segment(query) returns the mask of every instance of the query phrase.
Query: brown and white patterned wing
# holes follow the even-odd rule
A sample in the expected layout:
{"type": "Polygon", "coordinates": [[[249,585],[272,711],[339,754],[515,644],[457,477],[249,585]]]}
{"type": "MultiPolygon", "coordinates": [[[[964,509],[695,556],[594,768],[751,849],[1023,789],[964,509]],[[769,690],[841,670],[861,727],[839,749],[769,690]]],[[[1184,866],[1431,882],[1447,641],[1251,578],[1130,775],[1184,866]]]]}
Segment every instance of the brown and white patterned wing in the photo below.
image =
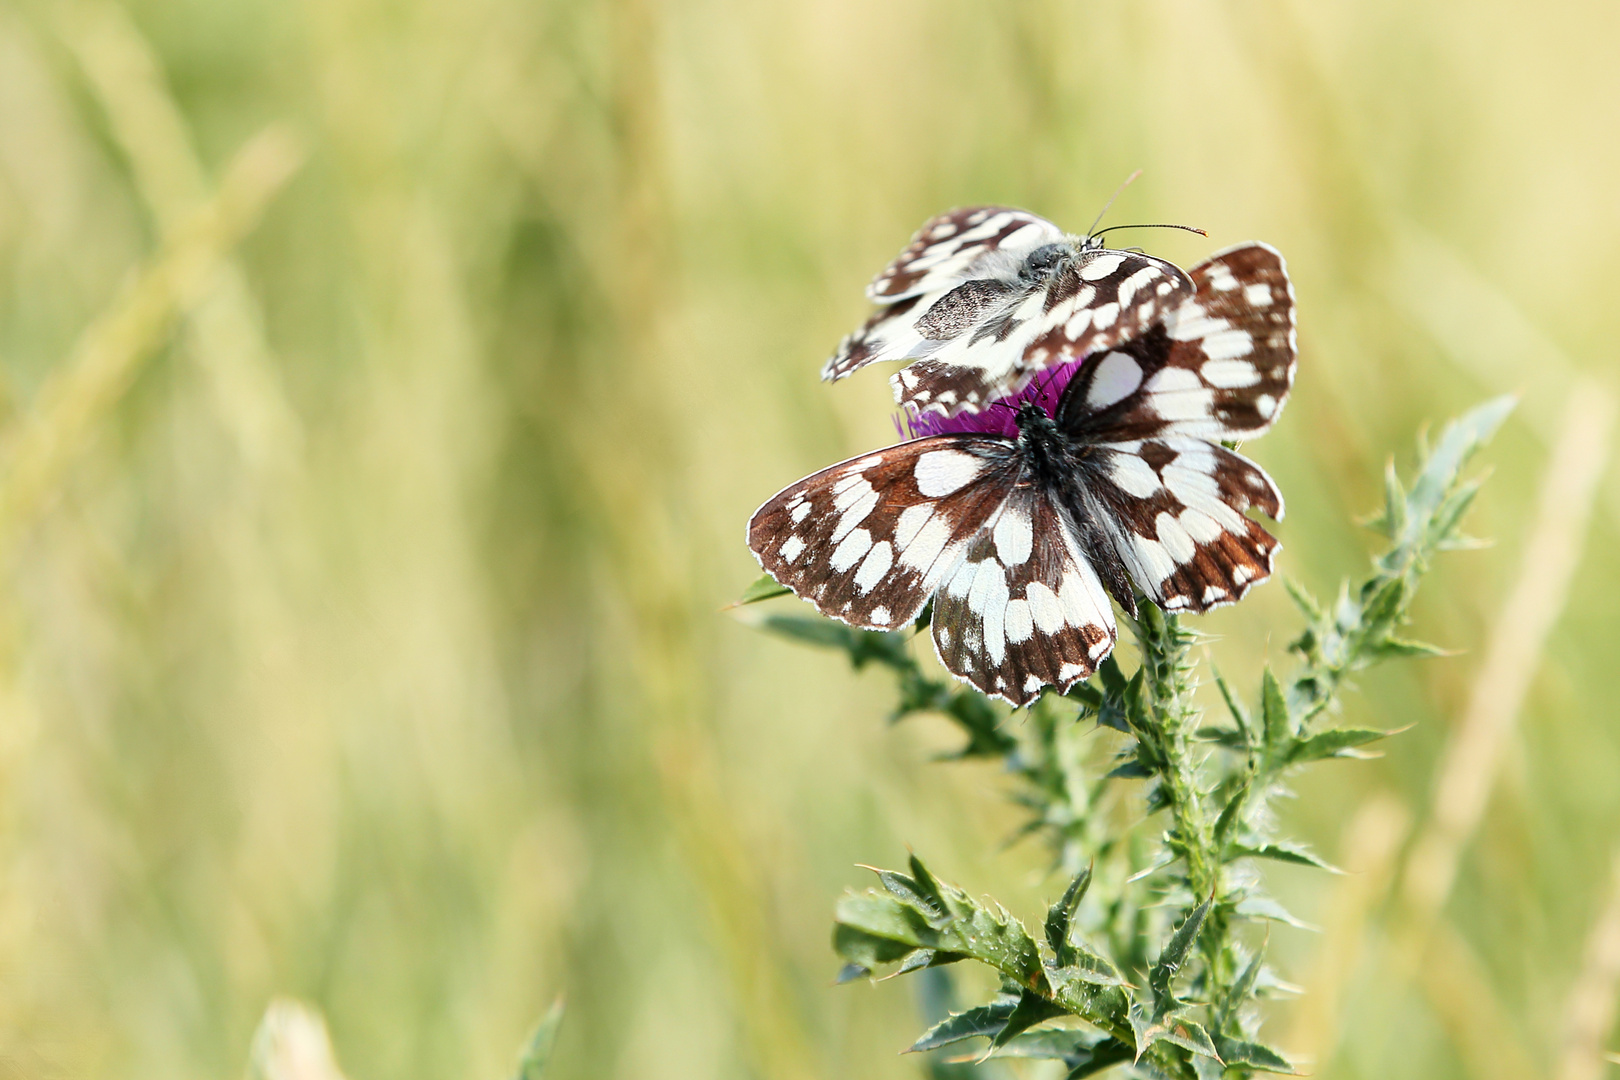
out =
{"type": "Polygon", "coordinates": [[[791,485],[762,505],[749,522],[748,542],[764,570],[826,615],[866,629],[893,630],[914,620],[942,578],[963,557],[969,540],[990,521],[1010,493],[1020,471],[1013,441],[993,436],[942,435],[904,443],[840,463],[791,485]]]}
{"type": "Polygon", "coordinates": [[[1065,235],[1055,224],[1025,211],[1001,206],[976,206],[955,209],[930,219],[916,233],[905,250],[870,282],[866,293],[873,302],[889,304],[911,296],[946,291],[971,278],[1004,277],[1007,271],[1018,266],[1028,254],[1047,244],[1062,241],[1065,235]]]}
{"type": "Polygon", "coordinates": [[[883,306],[861,327],[844,338],[821,372],[824,380],[836,381],[872,363],[910,359],[933,352],[985,319],[1014,305],[1035,286],[1017,280],[1018,270],[1028,255],[1044,246],[1065,240],[1063,232],[1050,222],[1021,210],[996,206],[963,207],[932,218],[917,231],[908,247],[867,286],[868,298],[883,306]]]}
{"type": "Polygon", "coordinates": [[[1062,691],[1090,675],[1113,648],[1117,635],[1109,599],[1066,516],[1041,489],[1024,483],[1007,499],[996,518],[971,540],[964,557],[938,588],[931,617],[937,653],[946,668],[984,692],[1022,706],[1034,700],[1047,685],[1062,691]]]}
{"type": "Polygon", "coordinates": [[[1101,522],[1138,590],[1166,610],[1200,612],[1241,599],[1250,588],[1270,577],[1280,543],[1245,513],[1252,507],[1279,521],[1284,511],[1281,494],[1262,468],[1237,453],[1193,436],[1163,436],[1136,443],[1106,444],[1090,447],[1082,483],[1092,518],[1101,522]]]}
{"type": "MultiPolygon", "coordinates": [[[[1042,283],[1021,292],[1010,291],[991,305],[997,283],[972,281],[939,299],[921,318],[913,318],[919,343],[908,345],[909,351],[890,350],[884,358],[919,357],[890,379],[898,401],[919,412],[933,410],[950,416],[960,410],[979,411],[991,401],[1020,391],[1039,371],[1127,341],[1157,323],[1195,291],[1190,277],[1173,263],[1140,253],[1097,248],[1078,252],[1042,283]],[[961,294],[976,289],[973,304],[957,303],[958,308],[975,307],[973,322],[964,330],[961,318],[934,318],[961,294]],[[933,321],[950,329],[949,335],[929,334],[933,321]]],[[[895,322],[890,320],[882,333],[893,339],[895,322]]]]}
{"type": "Polygon", "coordinates": [[[1267,244],[1251,243],[1220,252],[1191,270],[1195,292],[1166,313],[1157,325],[1088,362],[1066,392],[1059,411],[1059,423],[1069,435],[1093,442],[1129,441],[1161,435],[1192,435],[1212,440],[1237,441],[1261,435],[1275,421],[1291,389],[1297,358],[1293,294],[1282,256],[1267,244]]]}

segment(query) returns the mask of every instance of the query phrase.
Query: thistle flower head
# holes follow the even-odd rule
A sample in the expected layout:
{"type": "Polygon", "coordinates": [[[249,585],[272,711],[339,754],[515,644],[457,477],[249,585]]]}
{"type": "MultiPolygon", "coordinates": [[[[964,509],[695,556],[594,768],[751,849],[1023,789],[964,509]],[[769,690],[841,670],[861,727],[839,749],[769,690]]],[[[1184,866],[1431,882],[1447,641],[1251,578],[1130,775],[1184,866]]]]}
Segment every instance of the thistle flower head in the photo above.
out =
{"type": "Polygon", "coordinates": [[[1064,391],[1083,363],[1083,358],[1039,371],[1018,393],[993,400],[978,412],[963,411],[949,418],[933,411],[919,414],[908,409],[895,419],[902,436],[916,438],[945,434],[969,433],[997,435],[1016,440],[1019,433],[1016,417],[1021,406],[1031,402],[1038,404],[1049,417],[1054,417],[1064,391]]]}

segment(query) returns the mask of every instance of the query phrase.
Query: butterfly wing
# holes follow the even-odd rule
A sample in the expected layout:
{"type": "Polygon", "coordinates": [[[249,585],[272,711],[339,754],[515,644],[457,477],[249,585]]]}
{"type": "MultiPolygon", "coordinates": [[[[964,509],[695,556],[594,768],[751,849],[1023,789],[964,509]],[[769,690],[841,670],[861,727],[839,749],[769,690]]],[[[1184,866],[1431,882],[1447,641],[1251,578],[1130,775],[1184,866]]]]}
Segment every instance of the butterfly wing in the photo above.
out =
{"type": "Polygon", "coordinates": [[[1257,464],[1217,444],[1261,435],[1276,418],[1291,388],[1296,362],[1293,294],[1281,255],[1264,244],[1246,244],[1214,255],[1189,272],[1196,290],[1150,330],[1089,361],[1065,392],[1056,416],[1061,430],[1087,447],[1082,486],[1088,517],[1101,523],[1137,588],[1165,609],[1200,612],[1238,599],[1270,575],[1279,543],[1245,513],[1253,507],[1278,520],[1284,508],[1275,484],[1257,464]]]}
{"type": "Polygon", "coordinates": [[[747,541],[766,572],[829,616],[866,629],[893,630],[914,620],[944,575],[960,561],[972,536],[980,532],[1006,499],[1020,471],[1013,441],[992,436],[944,435],[910,441],[837,464],[789,486],[762,505],[750,521],[747,541]]]}
{"type": "Polygon", "coordinates": [[[1251,507],[1279,520],[1284,512],[1282,498],[1274,483],[1259,466],[1233,451],[1193,436],[1165,436],[1139,443],[1102,444],[1089,448],[1082,488],[1090,517],[1100,522],[1138,589],[1165,610],[1202,612],[1240,599],[1255,585],[1270,577],[1281,544],[1246,513],[1251,507]]]}
{"type": "Polygon", "coordinates": [[[867,289],[868,298],[883,306],[859,329],[845,337],[822,371],[823,379],[834,382],[871,363],[905,359],[933,351],[992,311],[1016,302],[1017,295],[1030,289],[1016,284],[1017,271],[1028,255],[1043,246],[1065,240],[1062,231],[1049,221],[1020,210],[996,206],[963,207],[929,219],[916,233],[907,248],[874,279],[867,289]]]}
{"type": "Polygon", "coordinates": [[[969,279],[1002,276],[1039,247],[1065,239],[1062,230],[1049,221],[1021,210],[998,206],[975,206],[955,209],[930,219],[918,230],[905,250],[872,280],[866,294],[875,303],[891,304],[908,297],[947,291],[969,279]]]}
{"type": "Polygon", "coordinates": [[[1090,361],[1066,391],[1058,413],[1059,425],[1073,437],[1096,442],[1131,441],[1163,435],[1191,435],[1211,440],[1236,441],[1262,435],[1276,419],[1291,389],[1297,358],[1293,293],[1281,255],[1266,244],[1250,243],[1220,252],[1191,270],[1194,293],[1166,312],[1158,324],[1090,361]]]}
{"type": "Polygon", "coordinates": [[[951,415],[960,410],[978,411],[991,401],[1020,391],[1038,371],[1125,342],[1144,332],[1193,294],[1194,286],[1187,274],[1170,262],[1136,252],[1096,249],[1082,252],[1039,285],[1009,299],[998,309],[987,311],[969,332],[963,332],[925,354],[914,347],[909,354],[920,357],[890,378],[898,401],[918,412],[932,410],[951,415]]]}
{"type": "Polygon", "coordinates": [[[1065,512],[1038,486],[1027,483],[1019,485],[1007,498],[996,515],[969,541],[964,555],[941,584],[933,602],[932,629],[937,652],[946,668],[984,692],[1021,706],[1033,701],[1048,684],[1062,691],[1090,675],[1113,647],[1117,634],[1108,598],[1065,512]]]}

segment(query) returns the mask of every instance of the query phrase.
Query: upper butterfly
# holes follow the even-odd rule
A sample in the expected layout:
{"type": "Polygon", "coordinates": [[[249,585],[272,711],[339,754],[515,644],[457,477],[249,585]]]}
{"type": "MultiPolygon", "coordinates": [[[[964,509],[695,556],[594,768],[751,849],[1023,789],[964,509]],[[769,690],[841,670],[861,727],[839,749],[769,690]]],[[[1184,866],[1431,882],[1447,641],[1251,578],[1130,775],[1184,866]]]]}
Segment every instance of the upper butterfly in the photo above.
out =
{"type": "Polygon", "coordinates": [[[824,380],[838,380],[875,361],[913,360],[891,379],[898,400],[915,412],[979,411],[993,399],[1019,391],[1038,370],[1129,340],[1194,291],[1187,274],[1172,263],[1137,252],[1106,249],[1098,237],[1070,237],[1049,221],[1017,209],[987,206],[956,209],[925,222],[904,251],[866,288],[869,299],[884,306],[859,329],[846,337],[822,371],[824,380]]]}
{"type": "Polygon", "coordinates": [[[1008,408],[952,417],[923,416],[913,426],[920,438],[852,459],[792,484],[765,503],[750,520],[748,542],[765,571],[827,615],[864,629],[895,630],[915,620],[931,597],[933,639],[945,668],[984,692],[1023,706],[1050,684],[1062,691],[1092,674],[1118,637],[1109,596],[1134,615],[1138,591],[1165,609],[1199,612],[1236,600],[1270,575],[1279,544],[1245,512],[1252,507],[1280,520],[1283,498],[1264,470],[1219,442],[1251,438],[1269,429],[1291,389],[1296,359],[1293,296],[1282,258],[1269,246],[1250,243],[1215,255],[1190,271],[1188,296],[1162,312],[1147,330],[1002,400],[1008,408]]]}

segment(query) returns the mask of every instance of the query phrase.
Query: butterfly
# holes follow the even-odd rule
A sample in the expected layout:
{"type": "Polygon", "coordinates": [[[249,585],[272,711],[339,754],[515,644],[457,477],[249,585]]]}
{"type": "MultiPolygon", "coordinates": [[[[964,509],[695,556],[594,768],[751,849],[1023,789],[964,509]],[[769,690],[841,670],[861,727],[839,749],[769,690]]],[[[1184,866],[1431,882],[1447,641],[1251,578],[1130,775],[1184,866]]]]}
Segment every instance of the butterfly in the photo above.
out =
{"type": "Polygon", "coordinates": [[[1201,612],[1237,600],[1270,576],[1279,544],[1247,511],[1282,519],[1283,497],[1264,469],[1221,443],[1252,438],[1269,429],[1290,392],[1296,364],[1294,301],[1283,258],[1267,244],[1249,243],[1218,253],[1188,272],[1188,295],[1154,310],[1147,329],[1085,358],[1051,405],[1030,390],[1003,400],[1008,411],[923,420],[931,434],[845,461],[792,484],[764,503],[749,521],[748,544],[767,573],[828,616],[867,630],[896,630],[915,621],[930,601],[932,638],[944,667],[987,694],[1024,706],[1049,686],[1061,691],[1090,676],[1118,639],[1110,598],[1134,617],[1138,592],[1167,611],[1201,612]]]}
{"type": "Polygon", "coordinates": [[[926,221],[903,252],[868,285],[867,297],[883,307],[859,329],[846,337],[822,371],[824,380],[838,380],[871,363],[894,360],[913,361],[891,379],[897,397],[907,409],[951,414],[979,410],[994,399],[1019,390],[1042,368],[1117,344],[1148,328],[1157,316],[1194,292],[1188,275],[1172,263],[1142,253],[1104,248],[1099,234],[1070,238],[1051,222],[1021,210],[996,206],[959,208],[926,221]]]}

